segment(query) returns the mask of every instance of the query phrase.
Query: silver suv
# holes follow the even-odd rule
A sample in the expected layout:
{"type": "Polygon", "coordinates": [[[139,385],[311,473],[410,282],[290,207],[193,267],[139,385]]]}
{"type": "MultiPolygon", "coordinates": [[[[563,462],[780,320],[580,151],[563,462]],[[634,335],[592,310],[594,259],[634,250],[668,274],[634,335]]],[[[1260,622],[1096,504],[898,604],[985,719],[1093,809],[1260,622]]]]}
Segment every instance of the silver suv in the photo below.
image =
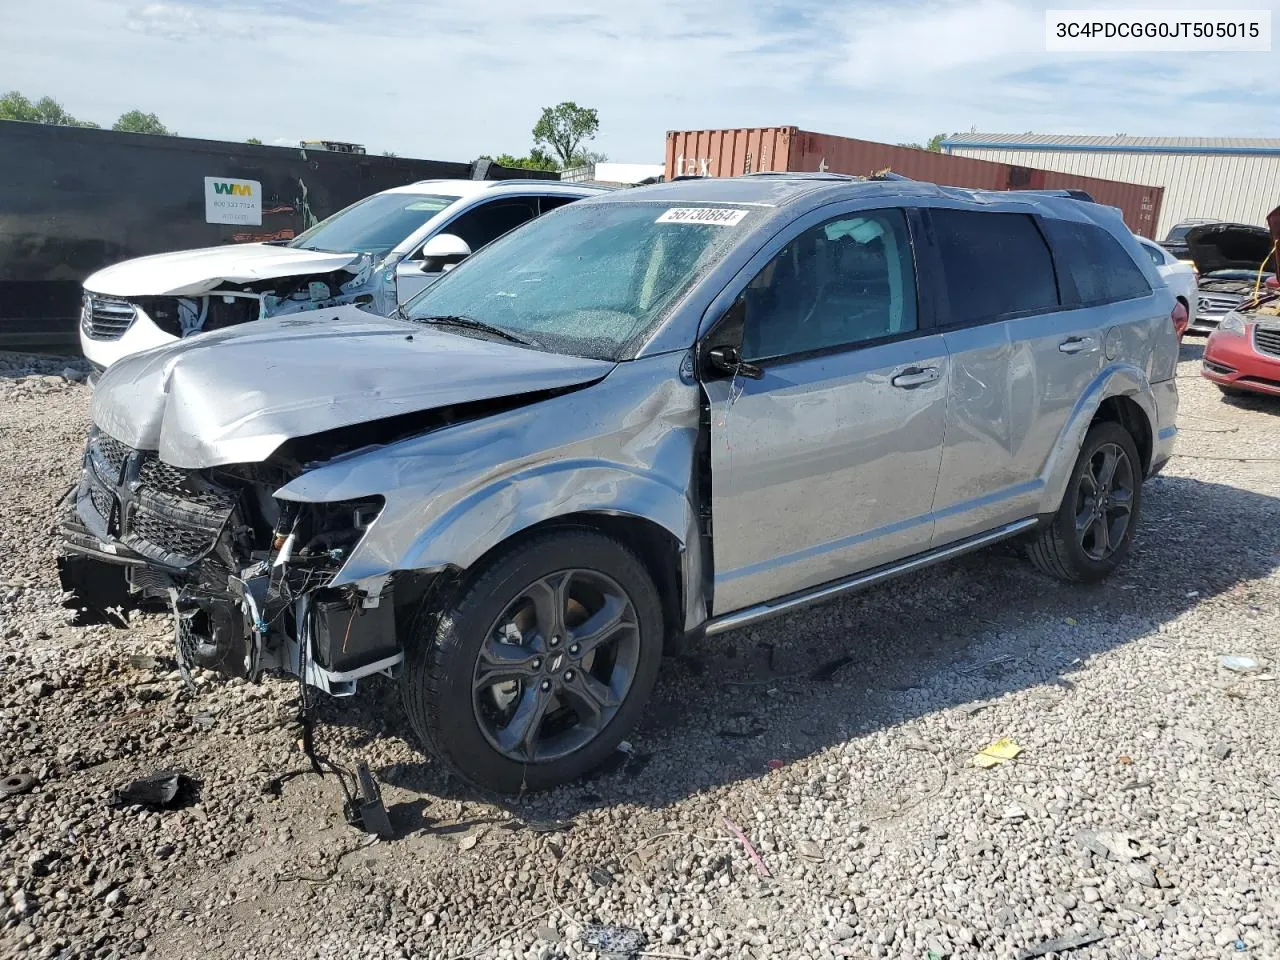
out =
{"type": "Polygon", "coordinates": [[[1023,537],[1038,567],[1069,582],[1100,579],[1126,557],[1140,512],[1143,482],[1169,459],[1176,415],[1174,298],[1115,210],[1053,194],[995,193],[820,175],[773,174],[664,184],[583,200],[527,224],[479,252],[411,302],[407,319],[382,319],[349,307],[260,322],[122,359],[95,391],[83,479],[68,497],[63,584],[97,607],[160,597],[177,618],[180,661],[250,677],[281,670],[339,696],[373,673],[399,674],[409,718],[429,750],[472,783],[506,792],[572,780],[606,758],[640,717],[665,651],[689,636],[720,633],[1008,538],[1023,537]]]}

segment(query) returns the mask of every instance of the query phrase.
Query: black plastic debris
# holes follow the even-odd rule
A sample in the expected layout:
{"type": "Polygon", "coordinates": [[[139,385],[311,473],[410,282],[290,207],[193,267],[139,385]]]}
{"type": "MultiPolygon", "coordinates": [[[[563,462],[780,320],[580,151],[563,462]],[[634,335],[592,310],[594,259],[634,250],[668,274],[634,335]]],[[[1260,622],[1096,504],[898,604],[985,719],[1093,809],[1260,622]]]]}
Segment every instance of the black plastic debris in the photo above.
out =
{"type": "Polygon", "coordinates": [[[113,805],[121,807],[139,805],[155,809],[172,809],[183,806],[194,798],[199,783],[187,775],[173,771],[161,771],[138,779],[114,791],[113,805]]]}
{"type": "Polygon", "coordinates": [[[581,944],[594,949],[603,954],[619,957],[633,957],[644,949],[647,943],[645,936],[641,931],[631,928],[610,925],[592,924],[583,928],[580,938],[581,944]]]}
{"type": "Polygon", "coordinates": [[[614,882],[614,876],[601,867],[593,867],[589,870],[588,875],[591,880],[597,887],[602,888],[611,886],[614,882]]]}
{"type": "Polygon", "coordinates": [[[1071,934],[1043,942],[1034,946],[1023,949],[1018,955],[1018,960],[1032,960],[1050,953],[1061,953],[1096,943],[1107,936],[1100,928],[1082,933],[1071,934]]]}
{"type": "Polygon", "coordinates": [[[344,815],[349,824],[383,839],[393,839],[395,834],[387,811],[383,803],[378,785],[366,761],[359,761],[356,770],[358,794],[344,803],[344,815]]]}
{"type": "Polygon", "coordinates": [[[851,656],[841,656],[825,663],[814,669],[809,675],[809,680],[817,682],[824,682],[832,680],[837,673],[846,666],[854,662],[851,656]]]}
{"type": "Polygon", "coordinates": [[[0,779],[0,796],[16,796],[27,792],[34,788],[36,781],[34,777],[28,774],[12,774],[0,779]]]}

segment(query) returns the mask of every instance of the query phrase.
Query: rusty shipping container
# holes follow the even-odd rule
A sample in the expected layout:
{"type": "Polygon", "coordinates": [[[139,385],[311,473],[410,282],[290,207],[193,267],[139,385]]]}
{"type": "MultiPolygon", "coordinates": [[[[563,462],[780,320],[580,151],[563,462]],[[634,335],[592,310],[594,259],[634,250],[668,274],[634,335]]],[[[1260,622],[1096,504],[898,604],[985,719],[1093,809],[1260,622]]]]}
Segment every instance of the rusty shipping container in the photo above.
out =
{"type": "Polygon", "coordinates": [[[1088,192],[1097,202],[1119,208],[1129,228],[1141,236],[1154,237],[1164,188],[1120,182],[956,156],[850,138],[803,131],[791,126],[769,127],[667,132],[665,160],[667,179],[682,175],[733,176],[763,171],[811,172],[824,171],[865,176],[887,169],[912,179],[959,187],[994,190],[1041,189],[1079,189],[1088,192]]]}

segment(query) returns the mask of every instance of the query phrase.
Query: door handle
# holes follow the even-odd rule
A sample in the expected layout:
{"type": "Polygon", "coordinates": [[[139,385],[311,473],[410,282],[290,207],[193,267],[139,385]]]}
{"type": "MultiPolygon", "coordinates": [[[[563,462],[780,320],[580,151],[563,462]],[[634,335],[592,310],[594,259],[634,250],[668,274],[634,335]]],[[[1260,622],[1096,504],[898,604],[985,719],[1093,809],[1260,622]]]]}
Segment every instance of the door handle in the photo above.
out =
{"type": "Polygon", "coordinates": [[[937,367],[909,367],[893,377],[890,381],[892,385],[899,388],[913,388],[937,381],[941,375],[937,367]]]}
{"type": "Polygon", "coordinates": [[[1062,352],[1068,354],[1073,354],[1088,351],[1095,349],[1095,340],[1091,337],[1070,337],[1059,344],[1058,349],[1062,352]]]}

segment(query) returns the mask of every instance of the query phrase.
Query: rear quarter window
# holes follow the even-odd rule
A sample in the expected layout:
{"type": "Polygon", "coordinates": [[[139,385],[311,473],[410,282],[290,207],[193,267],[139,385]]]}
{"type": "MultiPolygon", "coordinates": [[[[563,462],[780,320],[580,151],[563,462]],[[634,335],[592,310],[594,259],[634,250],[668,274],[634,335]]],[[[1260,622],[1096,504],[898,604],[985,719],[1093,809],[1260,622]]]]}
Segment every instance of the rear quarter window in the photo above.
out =
{"type": "Polygon", "coordinates": [[[1003,317],[1023,315],[1057,309],[1060,302],[1053,261],[1047,244],[1034,219],[1024,214],[932,209],[929,214],[943,270],[949,309],[949,325],[964,325],[994,321],[1003,317]]]}
{"type": "Polygon", "coordinates": [[[1052,219],[1043,222],[1053,248],[1063,282],[1064,300],[1072,305],[1085,306],[1141,298],[1150,294],[1152,289],[1144,273],[1121,244],[1105,229],[1093,224],[1052,219]]]}

